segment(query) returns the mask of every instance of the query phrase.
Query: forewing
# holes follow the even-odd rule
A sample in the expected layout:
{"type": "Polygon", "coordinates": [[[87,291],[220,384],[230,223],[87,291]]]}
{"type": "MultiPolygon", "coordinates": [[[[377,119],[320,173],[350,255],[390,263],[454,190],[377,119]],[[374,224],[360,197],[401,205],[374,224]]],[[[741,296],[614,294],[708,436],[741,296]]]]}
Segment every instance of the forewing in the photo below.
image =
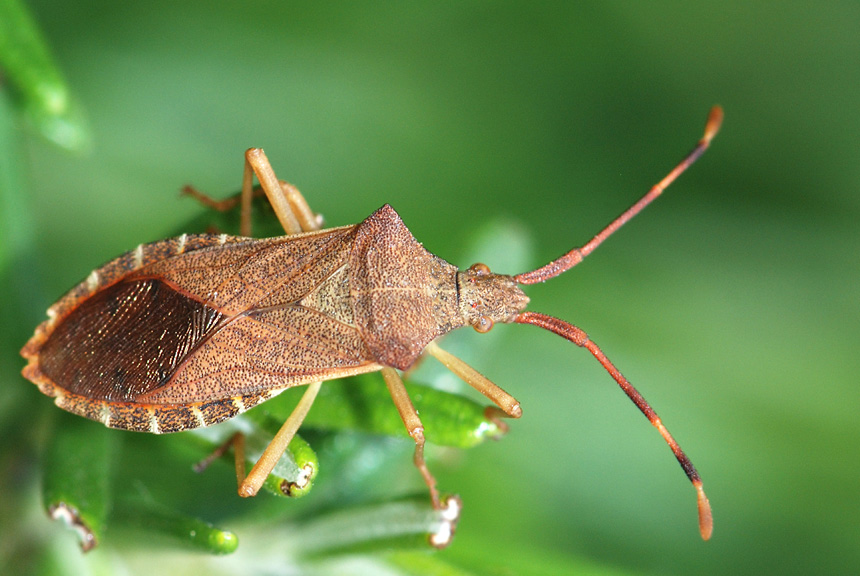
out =
{"type": "Polygon", "coordinates": [[[189,252],[181,238],[143,246],[97,270],[52,309],[63,311],[42,325],[23,351],[31,361],[24,373],[50,395],[71,394],[94,401],[159,404],[204,402],[260,392],[375,369],[353,326],[301,306],[300,300],[345,266],[354,227],[348,227],[301,235],[263,240],[214,237],[197,240],[189,252]]]}

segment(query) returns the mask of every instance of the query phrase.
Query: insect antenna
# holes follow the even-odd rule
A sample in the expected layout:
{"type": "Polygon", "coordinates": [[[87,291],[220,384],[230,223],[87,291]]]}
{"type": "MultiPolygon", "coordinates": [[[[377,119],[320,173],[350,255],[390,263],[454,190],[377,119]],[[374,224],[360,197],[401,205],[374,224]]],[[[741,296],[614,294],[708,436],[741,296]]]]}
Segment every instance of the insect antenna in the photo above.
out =
{"type": "Polygon", "coordinates": [[[696,490],[697,494],[700,533],[704,540],[708,540],[712,534],[713,524],[710,505],[703,489],[701,478],[694,466],[663,424],[657,414],[644,398],[613,364],[583,330],[565,321],[543,314],[532,312],[523,312],[514,318],[516,323],[531,324],[550,331],[590,351],[615,380],[625,393],[656,428],[667,443],[696,490]]]}
{"type": "MultiPolygon", "coordinates": [[[[513,319],[516,323],[531,324],[548,330],[590,351],[615,380],[631,400],[658,430],[669,446],[697,492],[700,534],[705,541],[712,535],[712,515],[710,505],[702,487],[702,481],[692,463],[662,423],[660,419],[644,398],[610,361],[596,344],[579,328],[565,321],[536,312],[521,312],[513,319]]],[[[709,113],[703,136],[689,154],[667,175],[641,198],[584,245],[573,249],[557,259],[535,270],[514,276],[516,283],[527,285],[546,281],[563,273],[578,264],[605,240],[654,200],[681,174],[703,154],[718,131],[723,120],[723,110],[718,106],[714,106],[709,113]]]]}
{"type": "Polygon", "coordinates": [[[714,106],[710,111],[705,128],[704,135],[690,153],[666,176],[639,200],[613,221],[583,246],[574,249],[555,260],[535,270],[517,275],[513,278],[519,283],[528,285],[542,282],[559,275],[580,263],[587,256],[618,229],[635,216],[654,200],[680,175],[700,157],[709,146],[711,141],[718,131],[722,122],[723,116],[722,107],[714,106]]]}

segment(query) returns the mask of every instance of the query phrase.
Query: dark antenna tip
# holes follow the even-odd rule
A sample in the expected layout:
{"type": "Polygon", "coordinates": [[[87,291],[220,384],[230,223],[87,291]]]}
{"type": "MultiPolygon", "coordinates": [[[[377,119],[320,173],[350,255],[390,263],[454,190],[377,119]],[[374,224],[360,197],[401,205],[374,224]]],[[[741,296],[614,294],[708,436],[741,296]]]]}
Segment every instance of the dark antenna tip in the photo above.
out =
{"type": "Polygon", "coordinates": [[[554,317],[534,312],[523,312],[515,317],[514,322],[524,324],[531,324],[554,333],[589,351],[613,378],[629,398],[659,432],[672,451],[678,462],[696,490],[700,532],[703,539],[708,540],[713,532],[713,522],[711,508],[703,489],[701,479],[693,464],[663,424],[660,418],[646,400],[588,336],[584,331],[572,324],[554,317]]]}

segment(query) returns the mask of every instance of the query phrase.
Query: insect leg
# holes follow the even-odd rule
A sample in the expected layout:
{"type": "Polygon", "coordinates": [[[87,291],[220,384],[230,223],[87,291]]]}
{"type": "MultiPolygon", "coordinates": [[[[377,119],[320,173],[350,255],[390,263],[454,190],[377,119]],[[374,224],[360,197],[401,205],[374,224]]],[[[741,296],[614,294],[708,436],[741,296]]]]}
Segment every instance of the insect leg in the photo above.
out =
{"type": "Polygon", "coordinates": [[[300,232],[319,230],[322,224],[321,218],[312,212],[308,204],[297,188],[283,181],[278,180],[272,167],[263,150],[259,148],[251,148],[246,151],[245,156],[246,161],[243,182],[243,215],[245,211],[245,201],[248,205],[248,211],[250,215],[250,201],[252,193],[252,175],[256,175],[276,214],[287,234],[296,234],[300,232]]]}
{"type": "Polygon", "coordinates": [[[285,231],[289,234],[319,230],[323,223],[320,215],[314,214],[298,189],[285,181],[278,180],[263,150],[258,148],[246,150],[241,193],[222,200],[217,200],[189,185],[183,187],[182,192],[194,198],[206,207],[223,212],[231,210],[241,203],[240,222],[240,235],[248,237],[252,235],[251,207],[254,198],[266,195],[285,231]],[[253,178],[256,173],[260,186],[253,186],[253,178]]]}
{"type": "MultiPolygon", "coordinates": [[[[284,452],[308,413],[321,386],[322,382],[312,382],[308,387],[298,404],[269,444],[248,475],[244,478],[244,458],[240,464],[237,459],[237,476],[242,473],[238,480],[239,486],[238,491],[240,496],[247,497],[256,495],[262,485],[284,452]]],[[[238,449],[235,456],[239,458],[238,449]]]]}
{"type": "MultiPolygon", "coordinates": [[[[181,190],[182,193],[192,197],[204,206],[219,212],[228,212],[234,209],[241,201],[241,193],[219,200],[213,198],[207,194],[190,185],[185,185],[181,190]]],[[[253,188],[253,198],[259,197],[265,194],[261,187],[258,186],[253,188]]]]}
{"type": "Polygon", "coordinates": [[[499,407],[508,417],[517,418],[521,417],[522,410],[518,401],[498,386],[463,361],[431,342],[425,347],[425,351],[433,356],[455,374],[471,386],[483,394],[499,407]]]}
{"type": "Polygon", "coordinates": [[[424,457],[424,447],[425,441],[423,425],[399,375],[393,368],[383,367],[382,373],[389,391],[407,430],[408,434],[412,437],[416,444],[414,459],[415,465],[422,475],[429,489],[433,507],[438,510],[442,508],[438,491],[436,487],[436,481],[427,466],[424,457]]]}
{"type": "Polygon", "coordinates": [[[244,436],[241,432],[237,432],[232,435],[224,442],[213,450],[208,456],[194,465],[193,470],[198,473],[205,471],[211,463],[220,458],[232,447],[234,450],[237,466],[237,478],[239,478],[239,484],[245,478],[245,470],[243,465],[240,472],[238,463],[244,461],[244,436]]]}

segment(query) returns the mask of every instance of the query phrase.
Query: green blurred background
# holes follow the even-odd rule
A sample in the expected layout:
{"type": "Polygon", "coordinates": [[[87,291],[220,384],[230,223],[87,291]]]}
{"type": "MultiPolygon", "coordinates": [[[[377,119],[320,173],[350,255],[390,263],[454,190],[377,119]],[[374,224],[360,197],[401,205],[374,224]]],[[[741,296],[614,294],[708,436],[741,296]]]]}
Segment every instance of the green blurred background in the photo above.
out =
{"type": "MultiPolygon", "coordinates": [[[[3,262],[28,292],[1,295],[11,350],[3,350],[0,416],[4,441],[2,498],[19,500],[29,516],[0,519],[4,547],[41,555],[50,545],[77,554],[75,539],[46,525],[34,493],[35,416],[54,407],[17,373],[23,363],[16,355],[49,304],[97,265],[134,246],[172,234],[201,209],[176,193],[187,182],[218,195],[239,189],[244,148],[262,145],[280,176],[296,183],[331,226],[357,222],[384,203],[391,203],[425,247],[458,265],[472,264],[465,248],[488,221],[511,231],[510,239],[529,249],[526,267],[535,267],[584,242],[666,173],[698,139],[709,107],[724,106],[726,121],[711,150],[667,194],[574,271],[529,290],[533,309],[570,320],[586,330],[655,407],[699,469],[714,508],[715,536],[706,544],[697,537],[693,491],[661,440],[591,356],[560,339],[528,327],[497,327],[486,351],[466,358],[522,401],[524,416],[503,441],[464,452],[456,464],[435,466],[442,488],[459,492],[467,505],[455,545],[443,553],[500,573],[517,573],[525,558],[539,574],[589,568],[597,572],[681,574],[855,574],[860,572],[860,437],[858,381],[860,204],[860,6],[856,2],[806,3],[723,2],[573,3],[357,3],[328,8],[312,2],[43,2],[29,3],[90,123],[92,151],[74,154],[60,151],[21,126],[15,150],[25,180],[17,196],[20,228],[34,230],[34,243],[19,247],[28,259],[3,262]]],[[[241,567],[243,548],[229,559],[176,558],[177,566],[241,567]]],[[[159,550],[144,544],[128,556],[132,572],[159,550]]],[[[480,255],[492,269],[503,266],[507,253],[480,255]]]]}

